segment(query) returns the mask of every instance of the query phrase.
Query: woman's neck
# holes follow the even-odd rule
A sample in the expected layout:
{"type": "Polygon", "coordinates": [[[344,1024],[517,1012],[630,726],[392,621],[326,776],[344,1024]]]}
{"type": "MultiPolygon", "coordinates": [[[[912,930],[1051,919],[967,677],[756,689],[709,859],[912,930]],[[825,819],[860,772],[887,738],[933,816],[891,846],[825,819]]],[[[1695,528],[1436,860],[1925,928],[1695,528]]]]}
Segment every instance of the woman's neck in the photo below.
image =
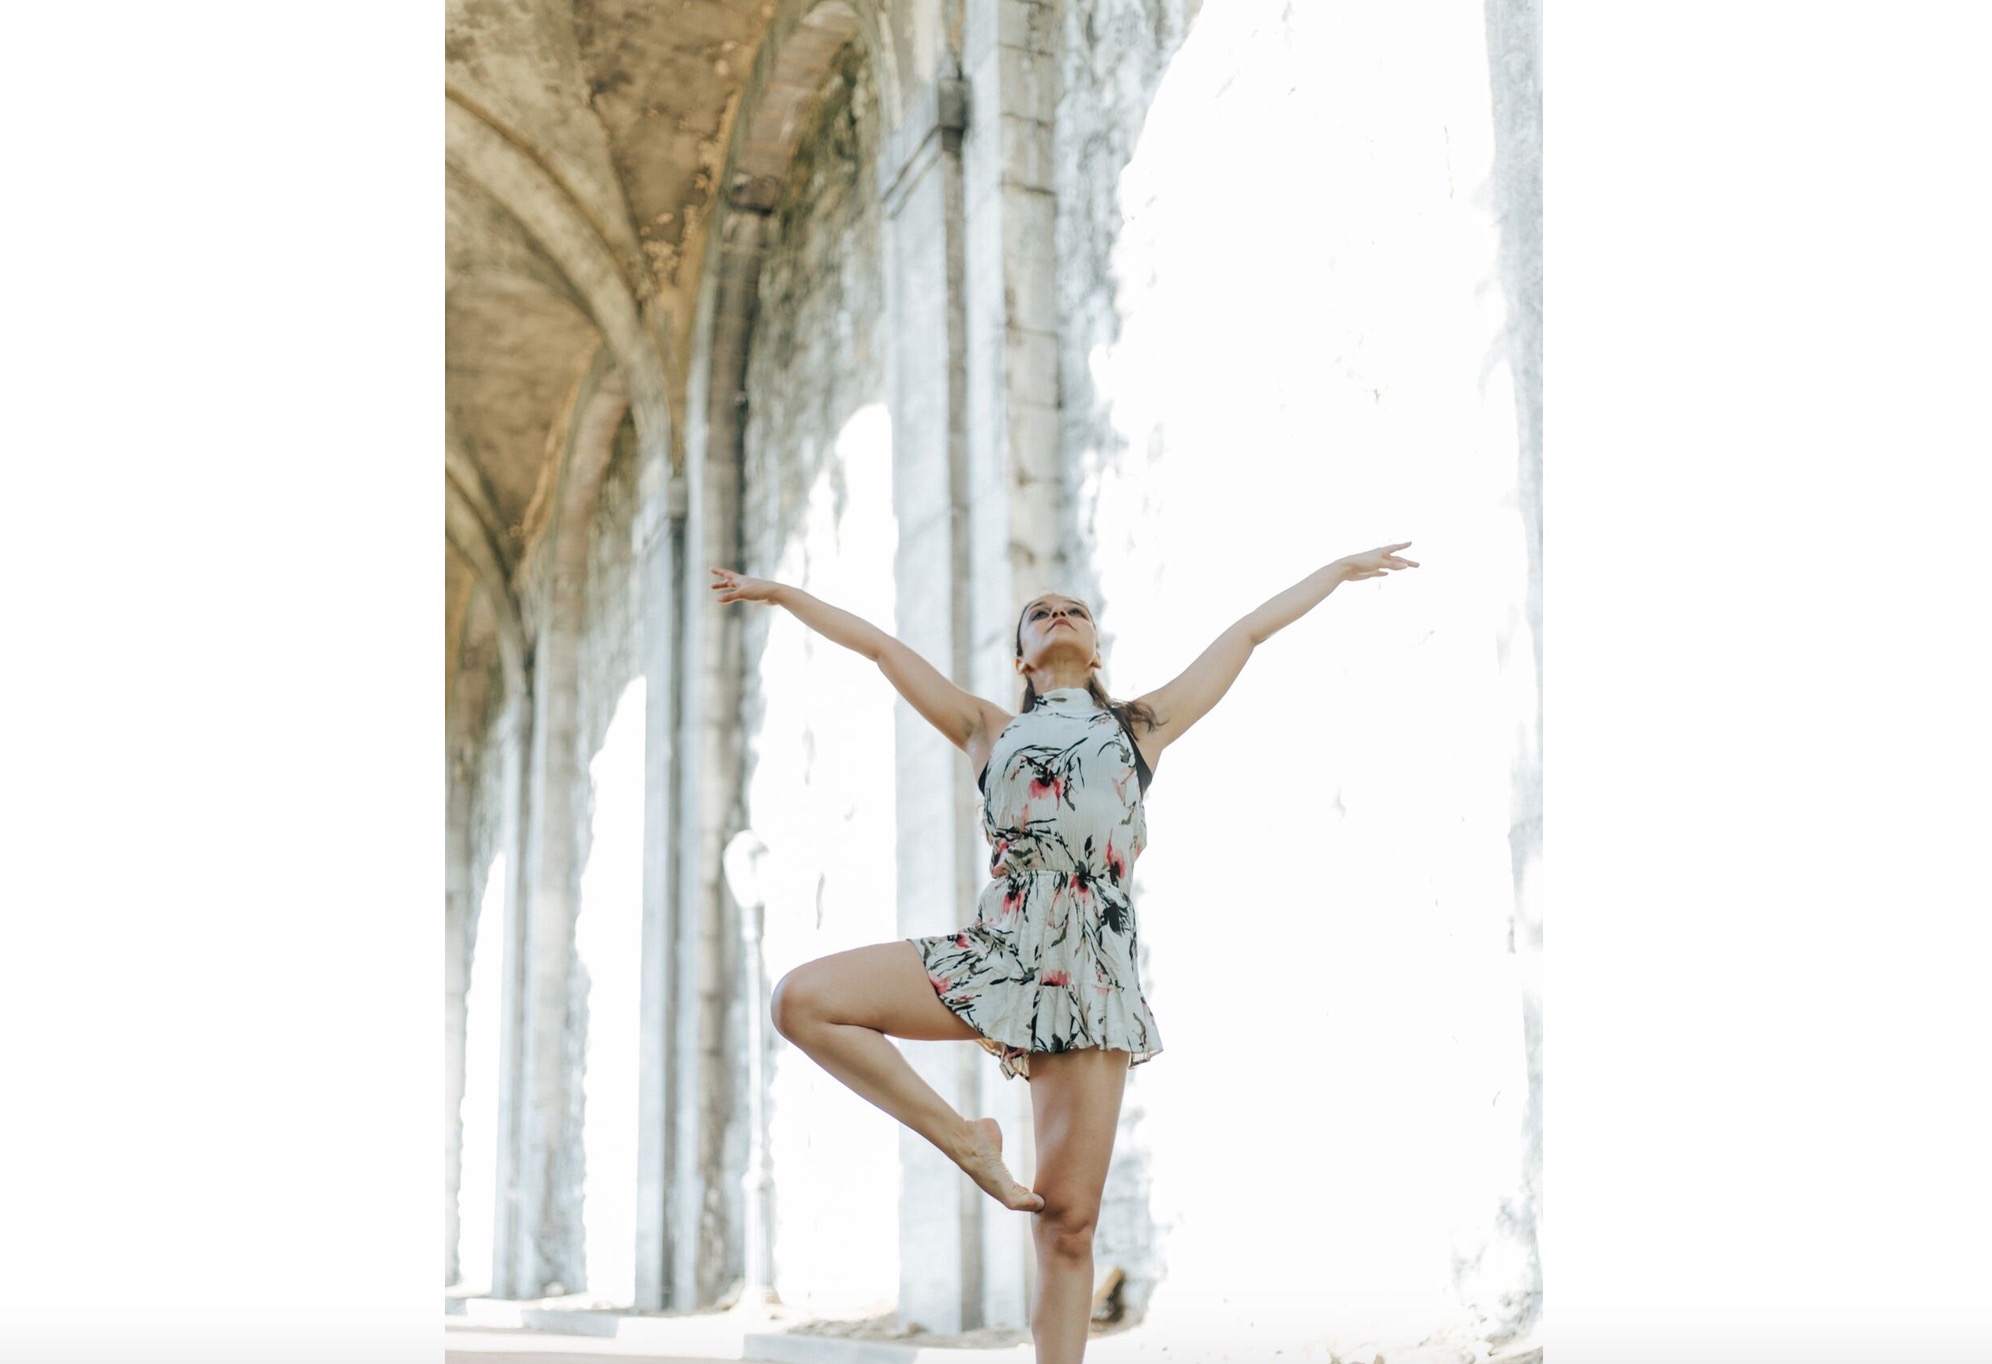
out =
{"type": "Polygon", "coordinates": [[[1048,692],[1073,688],[1086,689],[1091,676],[1090,671],[1082,669],[1070,669],[1054,666],[1037,670],[1028,676],[1035,691],[1041,696],[1048,692]]]}

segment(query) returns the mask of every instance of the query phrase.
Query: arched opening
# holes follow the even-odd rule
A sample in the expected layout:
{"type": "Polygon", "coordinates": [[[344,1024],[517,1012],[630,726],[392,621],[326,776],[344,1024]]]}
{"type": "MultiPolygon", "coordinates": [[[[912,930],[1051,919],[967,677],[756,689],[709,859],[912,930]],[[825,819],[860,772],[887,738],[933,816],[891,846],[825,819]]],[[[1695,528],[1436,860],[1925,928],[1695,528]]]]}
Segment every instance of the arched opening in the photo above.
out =
{"type": "Polygon", "coordinates": [[[582,1071],[583,1133],[582,1209],[586,1289],[589,1299],[604,1306],[627,1306],[635,1303],[638,1087],[641,1040],[641,958],[644,803],[645,680],[639,675],[623,689],[601,747],[588,768],[593,800],[587,861],[581,877],[574,946],[585,985],[586,1033],[582,1071]]]}

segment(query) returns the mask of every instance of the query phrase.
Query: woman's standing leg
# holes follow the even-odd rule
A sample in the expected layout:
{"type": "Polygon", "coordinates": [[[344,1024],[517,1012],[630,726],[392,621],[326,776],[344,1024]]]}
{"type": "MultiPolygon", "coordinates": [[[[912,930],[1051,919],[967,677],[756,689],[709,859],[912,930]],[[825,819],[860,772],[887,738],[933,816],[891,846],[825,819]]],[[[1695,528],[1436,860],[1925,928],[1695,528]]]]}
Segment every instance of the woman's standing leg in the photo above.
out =
{"type": "Polygon", "coordinates": [[[1128,1052],[1086,1049],[1060,1053],[1037,1053],[1029,1058],[1037,1164],[1035,1188],[1046,1202],[1032,1224],[1037,1258],[1036,1293],[1031,1317],[1037,1364],[1079,1364],[1087,1339],[1094,1283],[1093,1236],[1113,1147],[1129,1061],[1128,1052]]]}
{"type": "Polygon", "coordinates": [[[901,941],[848,950],[808,962],[785,975],[775,990],[770,1008],[776,1030],[851,1089],[935,1145],[989,1194],[1011,1209],[1035,1211],[1044,1201],[1016,1181],[1001,1159],[1001,1132],[994,1118],[965,1119],[916,1073],[888,1036],[917,1040],[974,1040],[978,1035],[938,999],[913,943],[901,941]]]}

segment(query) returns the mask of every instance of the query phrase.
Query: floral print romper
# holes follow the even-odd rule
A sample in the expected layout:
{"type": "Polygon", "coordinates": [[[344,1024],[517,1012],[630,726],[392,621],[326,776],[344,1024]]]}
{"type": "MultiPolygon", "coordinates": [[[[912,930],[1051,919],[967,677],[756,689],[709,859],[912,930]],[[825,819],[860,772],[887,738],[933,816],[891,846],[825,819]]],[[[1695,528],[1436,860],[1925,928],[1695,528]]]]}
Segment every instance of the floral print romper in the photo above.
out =
{"type": "Polygon", "coordinates": [[[978,899],[975,923],[957,933],[913,938],[940,1000],[979,1033],[981,1045],[999,1058],[1004,1075],[1029,1077],[1029,1054],[1088,1048],[1126,1049],[1135,1065],[1163,1049],[1138,981],[1135,918],[1130,896],[1132,867],[1145,842],[1144,796],[1150,775],[1127,728],[1082,687],[1049,690],[999,734],[982,775],[984,833],[991,846],[990,876],[978,899]]]}

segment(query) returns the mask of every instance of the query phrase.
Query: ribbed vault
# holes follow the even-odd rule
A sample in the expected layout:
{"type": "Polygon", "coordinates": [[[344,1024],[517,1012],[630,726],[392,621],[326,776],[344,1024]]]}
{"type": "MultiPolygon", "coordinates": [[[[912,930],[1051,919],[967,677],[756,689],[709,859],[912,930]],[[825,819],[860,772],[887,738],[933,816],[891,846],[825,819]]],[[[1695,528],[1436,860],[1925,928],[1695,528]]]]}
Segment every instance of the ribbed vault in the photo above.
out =
{"type": "Polygon", "coordinates": [[[572,395],[604,347],[651,459],[677,459],[694,314],[710,238],[729,203],[755,211],[793,151],[794,129],[837,48],[861,26],[887,72],[893,68],[892,40],[870,24],[870,6],[774,4],[766,0],[450,0],[446,26],[446,477],[450,511],[445,583],[451,672],[518,614],[516,573],[547,523],[572,395]],[[467,613],[472,583],[481,584],[493,609],[467,613]],[[744,103],[751,125],[736,128],[744,103]]]}

